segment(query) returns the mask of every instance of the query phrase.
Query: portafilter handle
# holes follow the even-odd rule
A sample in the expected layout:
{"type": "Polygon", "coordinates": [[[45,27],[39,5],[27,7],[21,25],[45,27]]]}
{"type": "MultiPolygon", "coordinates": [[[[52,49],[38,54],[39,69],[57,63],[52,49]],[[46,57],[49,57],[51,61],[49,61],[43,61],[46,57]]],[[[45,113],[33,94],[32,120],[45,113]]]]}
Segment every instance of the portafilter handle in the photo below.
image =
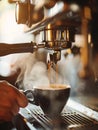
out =
{"type": "Polygon", "coordinates": [[[28,43],[30,42],[27,43],[18,43],[12,44],[4,43],[0,43],[0,56],[4,56],[9,54],[20,53],[32,53],[38,49],[38,48],[42,48],[45,46],[42,44],[37,45],[36,43],[32,42],[28,43]]]}

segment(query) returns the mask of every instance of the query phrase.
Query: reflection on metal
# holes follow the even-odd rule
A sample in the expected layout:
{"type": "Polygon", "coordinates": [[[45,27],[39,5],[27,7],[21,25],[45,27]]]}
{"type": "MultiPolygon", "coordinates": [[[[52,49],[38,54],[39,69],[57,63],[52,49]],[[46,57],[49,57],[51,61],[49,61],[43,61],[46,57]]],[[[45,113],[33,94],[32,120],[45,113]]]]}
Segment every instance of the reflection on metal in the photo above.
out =
{"type": "Polygon", "coordinates": [[[75,110],[76,110],[82,113],[91,118],[96,120],[97,122],[98,120],[98,112],[95,111],[79,103],[74,101],[74,100],[69,99],[67,105],[69,106],[75,110]]]}
{"type": "Polygon", "coordinates": [[[37,10],[36,8],[35,10],[35,5],[30,3],[31,2],[17,2],[16,5],[15,15],[16,17],[16,22],[19,24],[25,24],[29,26],[27,27],[31,27],[32,24],[36,24],[36,23],[41,21],[44,17],[44,8],[43,7],[37,10]]]}

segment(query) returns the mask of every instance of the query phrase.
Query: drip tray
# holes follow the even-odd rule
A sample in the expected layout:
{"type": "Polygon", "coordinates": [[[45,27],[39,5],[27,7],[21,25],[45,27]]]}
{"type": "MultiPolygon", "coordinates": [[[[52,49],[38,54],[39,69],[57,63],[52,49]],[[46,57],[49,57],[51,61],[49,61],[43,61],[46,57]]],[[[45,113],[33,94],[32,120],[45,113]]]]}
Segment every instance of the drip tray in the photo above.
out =
{"type": "Polygon", "coordinates": [[[98,129],[98,121],[96,121],[96,120],[89,117],[79,112],[74,110],[71,108],[67,106],[66,106],[64,110],[61,114],[59,118],[55,117],[53,119],[43,113],[40,107],[33,106],[33,107],[32,109],[32,105],[26,108],[27,109],[22,109],[20,114],[30,123],[30,129],[33,130],[34,128],[39,130],[85,130],[89,129],[90,130],[94,130],[98,129]]]}

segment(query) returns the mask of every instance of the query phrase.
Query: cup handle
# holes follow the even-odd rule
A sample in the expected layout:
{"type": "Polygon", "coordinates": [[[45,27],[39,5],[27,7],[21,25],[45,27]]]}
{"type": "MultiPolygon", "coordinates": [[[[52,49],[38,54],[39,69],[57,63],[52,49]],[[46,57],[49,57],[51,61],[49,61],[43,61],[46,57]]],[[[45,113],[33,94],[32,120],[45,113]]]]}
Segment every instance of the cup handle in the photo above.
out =
{"type": "Polygon", "coordinates": [[[23,92],[27,98],[30,104],[31,103],[35,105],[38,105],[37,101],[35,99],[34,95],[34,91],[32,90],[27,90],[23,91],[23,92]]]}

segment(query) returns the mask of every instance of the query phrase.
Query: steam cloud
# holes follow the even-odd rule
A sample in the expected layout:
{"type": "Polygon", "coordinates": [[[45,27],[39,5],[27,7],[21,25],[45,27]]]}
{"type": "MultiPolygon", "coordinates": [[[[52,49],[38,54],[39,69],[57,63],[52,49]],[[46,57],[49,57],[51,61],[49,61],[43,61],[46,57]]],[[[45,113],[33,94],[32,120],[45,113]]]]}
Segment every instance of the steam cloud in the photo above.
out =
{"type": "MultiPolygon", "coordinates": [[[[22,60],[22,63],[17,67],[21,68],[21,72],[17,80],[17,83],[19,83],[19,87],[23,89],[33,89],[34,86],[40,87],[41,86],[48,86],[49,88],[50,83],[52,84],[56,83],[57,84],[69,84],[71,87],[71,91],[76,92],[80,92],[85,90],[86,82],[80,79],[78,75],[79,70],[81,69],[81,65],[82,65],[80,60],[80,56],[79,55],[75,56],[72,55],[74,54],[69,54],[69,56],[65,58],[63,54],[61,59],[58,63],[58,72],[57,72],[52,68],[49,69],[51,70],[47,70],[47,66],[44,60],[39,60],[36,56],[36,53],[32,53],[34,54],[29,54],[29,56],[28,56],[22,60]]],[[[37,54],[37,55],[41,55],[42,54],[37,54]]]]}
{"type": "Polygon", "coordinates": [[[20,88],[27,89],[33,89],[34,86],[40,87],[41,86],[45,86],[49,87],[50,84],[63,84],[64,82],[61,75],[58,73],[52,68],[51,67],[48,71],[47,68],[47,66],[45,62],[43,61],[39,61],[36,56],[34,52],[33,54],[30,54],[26,59],[25,57],[24,62],[22,58],[22,63],[18,65],[20,66],[17,67],[21,68],[21,72],[18,78],[17,79],[16,83],[19,83],[20,88]],[[57,76],[57,81],[56,79],[57,76]]]}

